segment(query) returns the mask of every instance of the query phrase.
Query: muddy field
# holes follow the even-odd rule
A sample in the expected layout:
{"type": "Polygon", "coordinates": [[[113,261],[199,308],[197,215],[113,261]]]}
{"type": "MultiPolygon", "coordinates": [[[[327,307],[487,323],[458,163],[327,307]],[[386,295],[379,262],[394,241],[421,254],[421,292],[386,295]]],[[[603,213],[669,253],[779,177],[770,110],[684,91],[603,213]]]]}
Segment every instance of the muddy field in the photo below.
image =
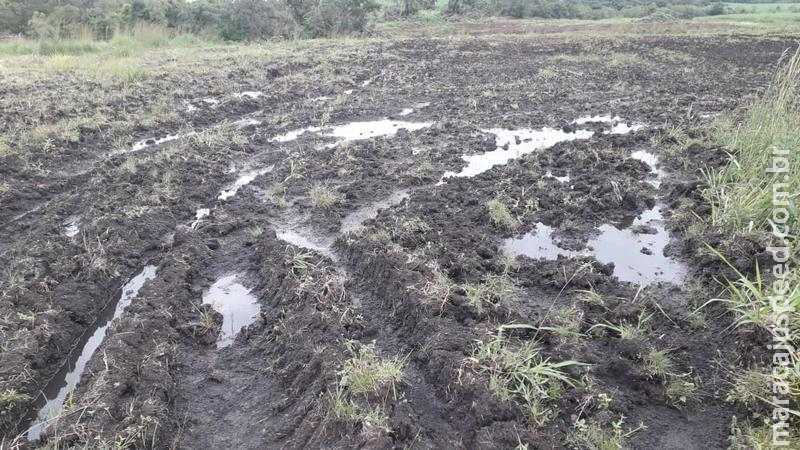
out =
{"type": "Polygon", "coordinates": [[[744,104],[764,89],[780,56],[794,37],[727,35],[708,36],[590,37],[480,36],[309,42],[274,46],[155,52],[140,64],[149,76],[126,82],[30,57],[9,58],[2,63],[0,167],[0,429],[3,447],[180,448],[583,448],[726,449],[733,420],[747,421],[750,411],[725,400],[730,370],[760,361],[763,336],[734,332],[723,309],[695,309],[713,297],[725,268],[704,244],[723,250],[746,271],[762,253],[762,243],[713,233],[694,219],[707,213],[699,168],[724,165],[727,153],[704,140],[709,125],[721,117],[735,120],[744,104]],[[518,383],[505,376],[509,363],[557,371],[559,378],[534,373],[542,383],[518,383]]]}

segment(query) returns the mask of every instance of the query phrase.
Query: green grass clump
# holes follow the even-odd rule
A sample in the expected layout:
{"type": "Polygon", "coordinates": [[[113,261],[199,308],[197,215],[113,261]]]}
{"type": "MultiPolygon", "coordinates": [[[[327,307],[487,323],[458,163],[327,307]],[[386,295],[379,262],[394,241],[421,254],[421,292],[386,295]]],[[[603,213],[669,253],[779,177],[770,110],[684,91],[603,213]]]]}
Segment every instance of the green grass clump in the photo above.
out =
{"type": "Polygon", "coordinates": [[[396,395],[396,385],[402,381],[406,358],[383,359],[376,355],[374,345],[361,345],[354,341],[348,341],[347,346],[353,356],[345,362],[341,374],[341,386],[347,388],[351,394],[360,395],[358,394],[371,395],[389,391],[396,395]]]}
{"type": "Polygon", "coordinates": [[[498,197],[487,202],[486,206],[488,209],[491,223],[498,227],[513,230],[519,227],[520,223],[510,212],[507,206],[498,197]]]}
{"type": "Polygon", "coordinates": [[[715,250],[711,249],[726,265],[734,271],[739,278],[726,281],[724,294],[725,298],[716,298],[708,301],[703,307],[711,303],[718,302],[725,304],[734,315],[734,327],[759,328],[768,333],[772,333],[772,329],[777,318],[784,316],[781,326],[787,329],[787,339],[789,343],[797,344],[800,340],[800,273],[797,269],[799,262],[792,258],[788,263],[792,268],[782,280],[781,285],[788,287],[781,302],[773,302],[771,297],[776,294],[773,290],[775,284],[767,282],[762,275],[760,268],[756,264],[754,276],[749,277],[738,270],[733,265],[725,256],[715,250]]]}
{"type": "Polygon", "coordinates": [[[654,377],[665,378],[669,375],[675,373],[675,365],[667,350],[652,350],[644,357],[645,371],[650,377],[654,377]]]}
{"type": "Polygon", "coordinates": [[[797,236],[800,231],[800,214],[797,201],[800,190],[800,155],[797,151],[800,146],[800,97],[797,90],[800,79],[800,49],[781,66],[764,95],[751,106],[743,120],[738,126],[723,123],[717,127],[715,134],[718,141],[732,150],[729,164],[721,170],[711,169],[705,172],[709,187],[704,194],[712,207],[711,221],[731,232],[758,230],[770,231],[774,219],[773,212],[778,206],[773,204],[773,188],[789,194],[778,199],[785,201],[789,217],[785,224],[780,224],[791,236],[797,236]],[[787,165],[787,172],[768,172],[777,157],[786,159],[776,164],[787,165]],[[786,154],[775,154],[774,148],[786,154]]]}
{"type": "Polygon", "coordinates": [[[313,187],[310,192],[311,203],[314,208],[321,209],[326,209],[331,207],[340,202],[340,198],[333,188],[326,185],[320,184],[313,187]]]}
{"type": "Polygon", "coordinates": [[[498,308],[502,306],[507,306],[522,292],[516,281],[507,270],[500,274],[489,274],[485,276],[480,284],[470,284],[465,286],[467,301],[478,313],[482,313],[486,307],[494,309],[498,308]]]}
{"type": "Polygon", "coordinates": [[[529,415],[534,422],[540,425],[548,421],[554,413],[545,405],[548,400],[558,398],[563,391],[564,386],[575,387],[581,383],[567,375],[564,369],[571,366],[582,366],[587,365],[573,360],[553,362],[542,356],[539,349],[532,340],[517,344],[511,343],[504,334],[505,331],[515,329],[536,329],[529,325],[512,324],[500,326],[491,340],[479,342],[472,356],[468,361],[475,370],[486,375],[489,389],[495,396],[502,400],[512,400],[518,403],[529,415]]]}
{"type": "Polygon", "coordinates": [[[3,392],[0,396],[0,409],[9,410],[16,405],[29,401],[31,398],[26,394],[18,392],[16,389],[11,389],[3,392]]]}

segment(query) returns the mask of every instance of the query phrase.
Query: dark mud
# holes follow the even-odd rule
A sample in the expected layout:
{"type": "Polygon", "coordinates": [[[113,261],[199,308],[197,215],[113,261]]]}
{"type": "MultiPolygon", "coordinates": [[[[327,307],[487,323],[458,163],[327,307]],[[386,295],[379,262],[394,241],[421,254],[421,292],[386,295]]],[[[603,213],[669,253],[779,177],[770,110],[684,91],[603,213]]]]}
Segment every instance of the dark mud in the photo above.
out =
{"type": "MultiPolygon", "coordinates": [[[[692,284],[711,289],[711,277],[725,273],[719,262],[698,249],[706,242],[729,251],[740,266],[761,253],[758,241],[688,233],[681,220],[692,210],[702,214],[701,180],[692,168],[723,164],[725,151],[695,144],[679,155],[668,153],[668,127],[677,124],[693,129],[708,112],[730,114],[761,89],[788,40],[749,37],[652,37],[624,40],[514,38],[510,41],[466,37],[457,39],[378,40],[333,51],[322,41],[286,60],[208,56],[225,70],[199,73],[187,67],[144,81],[135,94],[89,98],[83,78],[65,80],[59,88],[73,100],[73,109],[39,114],[45,124],[103,107],[111,124],[124,121],[123,111],[145,116],[159,97],[180,113],[162,114],[152,125],[79,127],[79,140],[56,141],[56,152],[3,153],[0,173],[11,188],[0,194],[0,261],[4,269],[0,306],[0,391],[22,394],[16,402],[1,405],[0,426],[5,446],[30,446],[23,435],[63,366],[106,308],[119,301],[121,287],[148,264],[158,265],[157,275],[143,285],[124,313],[110,323],[69,401],[42,439],[73,445],[119,442],[131,448],[355,448],[511,448],[526,442],[533,448],[581,448],[578,423],[607,430],[624,416],[625,446],[648,449],[724,448],[736,408],[723,401],[718,355],[741,353],[741,360],[754,359],[752,340],[735,340],[720,320],[699,328],[689,313],[708,298],[692,284]],[[505,323],[524,323],[544,328],[510,333],[514,344],[536,339],[540,353],[553,361],[574,360],[589,364],[566,369],[579,384],[545,400],[549,420],[537,426],[517,402],[495,397],[471,357],[475,348],[505,323]],[[403,358],[403,377],[389,395],[351,398],[363,415],[339,418],[332,412],[344,365],[354,355],[350,341],[373,346],[379,358],[403,358]],[[653,224],[633,221],[657,206],[663,214],[655,233],[671,232],[669,244],[650,246],[686,273],[646,280],[643,287],[588,248],[607,226],[625,233],[619,252],[640,252],[653,224]],[[513,156],[469,176],[442,177],[468,168],[468,157],[499,150],[493,129],[508,129],[509,147],[525,143],[525,131],[547,128],[576,137],[513,156]],[[226,313],[203,299],[219,278],[232,275],[259,304],[245,312],[247,327],[226,329],[226,313]],[[645,357],[654,350],[668,350],[676,372],[700,384],[700,399],[678,405],[664,393],[666,379],[649,371],[645,357]],[[545,226],[563,251],[507,261],[503,243],[545,226]],[[507,274],[520,287],[509,302],[471,303],[470,289],[507,274]],[[630,340],[596,325],[640,323],[642,332],[630,340]],[[512,221],[493,220],[487,202],[503,204],[512,221]],[[659,155],[658,175],[642,156],[659,155]],[[178,85],[186,87],[165,100],[159,93],[178,85]],[[124,137],[120,152],[110,151],[113,136],[124,137]],[[622,121],[576,119],[609,115],[622,121]],[[444,295],[435,280],[447,280],[444,295]],[[311,127],[286,139],[274,138],[311,127]]],[[[32,96],[53,81],[41,78],[12,87],[18,97],[32,96]]],[[[9,102],[1,111],[5,117],[34,117],[24,102],[9,102]]],[[[12,135],[12,144],[23,149],[24,135],[12,135]]]]}

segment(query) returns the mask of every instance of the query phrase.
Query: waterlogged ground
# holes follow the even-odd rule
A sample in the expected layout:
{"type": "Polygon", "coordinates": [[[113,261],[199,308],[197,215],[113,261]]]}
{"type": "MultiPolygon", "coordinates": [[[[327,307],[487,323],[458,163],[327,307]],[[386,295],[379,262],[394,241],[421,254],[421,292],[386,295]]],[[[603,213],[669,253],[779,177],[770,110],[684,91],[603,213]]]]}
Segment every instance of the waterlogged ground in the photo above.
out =
{"type": "MultiPolygon", "coordinates": [[[[747,413],[725,401],[724,361],[757,361],[751,340],[729,334],[725,319],[704,321],[694,310],[713,295],[712,277],[722,270],[699,242],[727,245],[721,237],[699,236],[691,211],[703,214],[698,167],[723,164],[725,151],[703,144],[703,126],[716,116],[735,118],[744,102],[764,88],[775,62],[792,39],[745,36],[586,38],[487,35],[478,37],[321,41],[262,47],[157,52],[139,61],[148,79],[126,84],[114,73],[88,71],[63,60],[17,56],[3,65],[0,207],[0,433],[6,447],[120,444],[137,448],[514,448],[599,448],[604,441],[642,449],[725,448],[732,418],[747,413]],[[490,375],[506,373],[477,349],[493,339],[516,362],[524,345],[533,345],[539,362],[577,361],[562,370],[570,383],[552,382],[534,394],[500,390],[490,375]],[[353,356],[367,354],[360,367],[377,374],[381,361],[396,361],[403,371],[395,382],[379,381],[363,393],[352,379],[353,356]],[[671,387],[690,380],[699,392],[683,400],[671,387]],[[654,351],[669,354],[668,368],[654,363],[654,351]],[[498,332],[498,326],[512,323],[532,326],[498,332]]],[[[734,246],[743,262],[756,253],[757,244],[741,241],[734,246]]]]}

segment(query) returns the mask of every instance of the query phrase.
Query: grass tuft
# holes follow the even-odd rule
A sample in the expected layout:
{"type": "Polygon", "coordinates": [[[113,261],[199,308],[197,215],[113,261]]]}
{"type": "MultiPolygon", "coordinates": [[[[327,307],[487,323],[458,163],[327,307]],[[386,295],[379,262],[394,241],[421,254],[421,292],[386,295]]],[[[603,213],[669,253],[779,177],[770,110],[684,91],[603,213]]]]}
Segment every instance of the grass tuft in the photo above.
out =
{"type": "Polygon", "coordinates": [[[521,329],[537,329],[530,325],[511,324],[501,326],[490,340],[479,342],[472,356],[466,361],[473,369],[486,375],[489,389],[495,396],[502,400],[513,400],[519,404],[536,424],[542,425],[552,418],[553,412],[546,405],[546,401],[560,397],[564,386],[573,387],[582,384],[568,375],[563,369],[570,367],[587,365],[573,360],[553,362],[542,356],[539,349],[533,341],[527,341],[518,345],[512,344],[504,334],[506,330],[521,329]]]}
{"type": "Polygon", "coordinates": [[[396,399],[396,385],[402,381],[404,368],[407,358],[382,359],[376,355],[374,345],[363,345],[355,341],[348,341],[346,345],[353,356],[345,362],[341,374],[341,386],[346,387],[354,395],[378,395],[391,391],[396,399]]]}

